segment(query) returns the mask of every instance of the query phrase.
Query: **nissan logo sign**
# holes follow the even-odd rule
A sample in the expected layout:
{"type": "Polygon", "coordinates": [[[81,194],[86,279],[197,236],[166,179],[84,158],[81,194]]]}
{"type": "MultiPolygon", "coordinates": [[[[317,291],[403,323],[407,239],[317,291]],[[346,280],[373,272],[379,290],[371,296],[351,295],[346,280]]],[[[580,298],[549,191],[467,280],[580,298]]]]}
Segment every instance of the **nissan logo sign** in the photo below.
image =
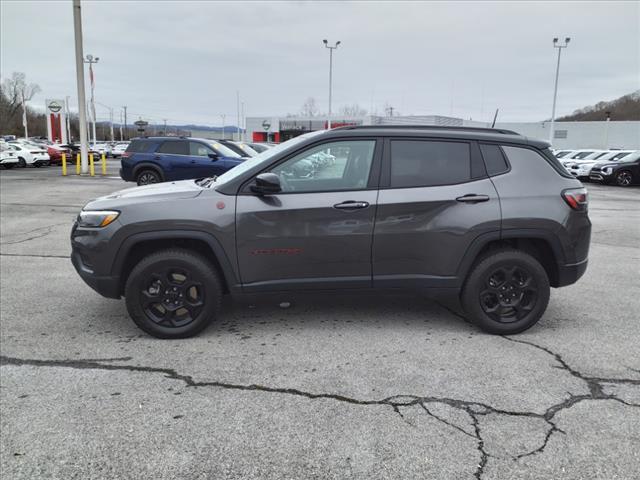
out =
{"type": "Polygon", "coordinates": [[[62,108],[62,106],[58,103],[55,101],[53,101],[48,104],[48,108],[51,112],[56,113],[58,113],[62,108]]]}

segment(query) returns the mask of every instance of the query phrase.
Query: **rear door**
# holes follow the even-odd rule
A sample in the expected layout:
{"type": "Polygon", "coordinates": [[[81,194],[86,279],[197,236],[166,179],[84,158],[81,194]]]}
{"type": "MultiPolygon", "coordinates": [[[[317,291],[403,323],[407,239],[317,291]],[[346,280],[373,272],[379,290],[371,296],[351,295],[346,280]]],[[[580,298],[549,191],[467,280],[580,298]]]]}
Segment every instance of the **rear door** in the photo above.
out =
{"type": "Polygon", "coordinates": [[[185,140],[165,140],[156,151],[154,159],[162,165],[166,172],[168,180],[180,180],[184,179],[197,178],[198,176],[194,171],[195,162],[192,163],[189,153],[189,142],[185,140]]]}
{"type": "Polygon", "coordinates": [[[501,215],[498,195],[491,181],[487,176],[478,145],[473,141],[419,138],[393,138],[386,141],[373,244],[373,279],[375,287],[436,287],[457,286],[457,270],[468,248],[475,238],[487,232],[499,232],[501,215]]]}
{"type": "Polygon", "coordinates": [[[237,198],[237,211],[236,226],[238,261],[243,287],[247,291],[311,288],[346,288],[371,286],[371,247],[381,155],[380,142],[373,138],[356,138],[322,143],[308,148],[288,158],[269,170],[280,177],[282,192],[275,195],[261,196],[250,193],[250,183],[237,198]],[[325,160],[319,159],[319,152],[330,154],[325,160]]]}

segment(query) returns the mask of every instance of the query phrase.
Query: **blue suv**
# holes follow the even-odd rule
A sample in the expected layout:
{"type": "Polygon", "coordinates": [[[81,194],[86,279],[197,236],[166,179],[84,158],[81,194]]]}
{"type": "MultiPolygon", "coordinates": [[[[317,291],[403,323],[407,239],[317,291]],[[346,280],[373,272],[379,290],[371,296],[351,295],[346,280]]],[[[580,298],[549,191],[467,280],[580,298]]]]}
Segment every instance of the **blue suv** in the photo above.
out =
{"type": "Polygon", "coordinates": [[[147,137],[133,139],[125,152],[122,156],[120,174],[121,178],[126,181],[135,181],[139,186],[167,181],[190,179],[220,175],[241,163],[245,160],[238,154],[215,140],[181,137],[147,137]]]}

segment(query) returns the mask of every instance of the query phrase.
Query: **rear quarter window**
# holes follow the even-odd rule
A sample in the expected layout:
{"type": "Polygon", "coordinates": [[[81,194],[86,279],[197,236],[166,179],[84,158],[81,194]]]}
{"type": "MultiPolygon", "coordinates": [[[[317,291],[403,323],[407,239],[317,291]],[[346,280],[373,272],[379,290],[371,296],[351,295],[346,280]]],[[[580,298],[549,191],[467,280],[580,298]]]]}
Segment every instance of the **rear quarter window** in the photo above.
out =
{"type": "Polygon", "coordinates": [[[500,146],[487,144],[481,144],[480,147],[487,171],[488,176],[494,176],[509,171],[509,166],[500,146]]]}

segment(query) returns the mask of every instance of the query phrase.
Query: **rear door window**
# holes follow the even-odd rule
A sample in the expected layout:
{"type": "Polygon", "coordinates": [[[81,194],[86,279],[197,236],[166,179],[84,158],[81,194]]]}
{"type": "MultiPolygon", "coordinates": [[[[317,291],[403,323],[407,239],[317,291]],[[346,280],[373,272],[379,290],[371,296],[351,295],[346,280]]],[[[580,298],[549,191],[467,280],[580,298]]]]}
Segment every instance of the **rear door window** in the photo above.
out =
{"type": "Polygon", "coordinates": [[[188,155],[189,153],[188,142],[184,141],[175,140],[171,141],[164,141],[156,153],[170,154],[179,155],[188,155]]]}
{"type": "Polygon", "coordinates": [[[454,184],[466,182],[471,180],[471,167],[470,144],[465,142],[452,142],[425,140],[391,140],[391,164],[390,187],[395,188],[418,187],[454,184]]]}
{"type": "MultiPolygon", "coordinates": [[[[129,153],[142,153],[149,152],[153,143],[149,141],[143,140],[133,140],[128,146],[126,150],[129,153]]],[[[97,144],[95,148],[98,148],[97,144]]]]}

